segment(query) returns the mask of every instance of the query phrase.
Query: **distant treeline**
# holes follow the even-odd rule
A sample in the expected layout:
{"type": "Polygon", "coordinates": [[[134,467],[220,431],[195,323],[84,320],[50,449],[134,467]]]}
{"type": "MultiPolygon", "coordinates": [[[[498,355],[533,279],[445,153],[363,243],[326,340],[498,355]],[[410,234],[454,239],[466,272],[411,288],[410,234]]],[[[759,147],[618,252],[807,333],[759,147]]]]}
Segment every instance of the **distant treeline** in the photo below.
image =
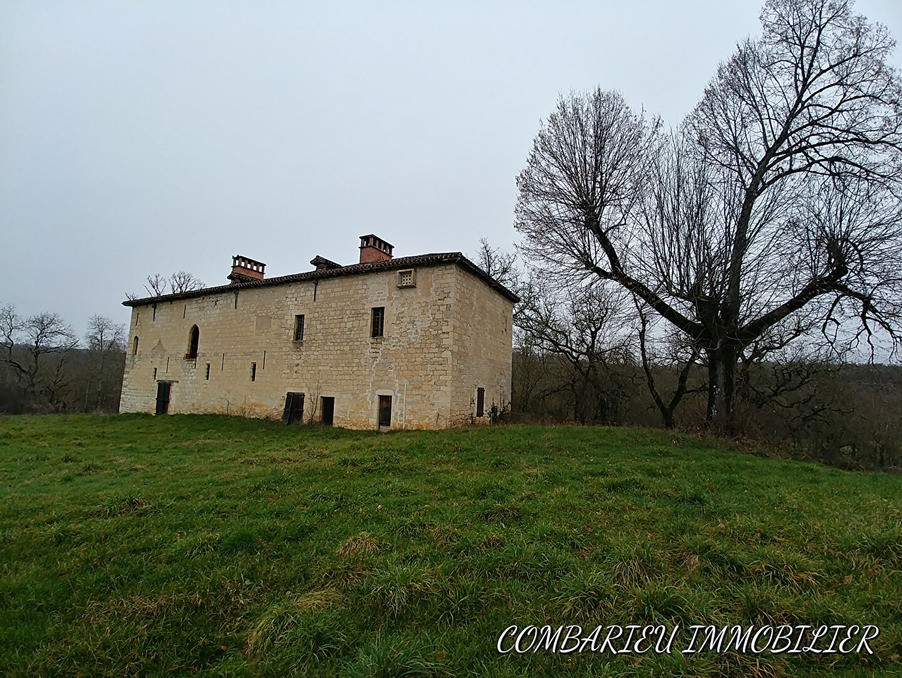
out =
{"type": "MultiPolygon", "coordinates": [[[[737,405],[737,440],[746,439],[795,457],[815,459],[846,468],[902,470],[902,366],[800,362],[796,364],[757,364],[744,373],[737,405]]],[[[582,424],[662,426],[661,415],[647,385],[647,376],[638,360],[623,360],[588,369],[585,362],[579,367],[559,355],[522,348],[514,351],[510,420],[537,423],[573,422],[582,424]]],[[[705,368],[697,366],[688,372],[685,395],[679,405],[678,429],[704,431],[706,429],[705,368]]],[[[652,376],[660,392],[673,393],[681,376],[680,366],[651,366],[652,376]]]]}
{"type": "Polygon", "coordinates": [[[117,412],[125,361],[125,326],[102,316],[95,316],[90,319],[85,336],[80,340],[69,325],[56,313],[44,313],[22,318],[12,305],[0,305],[0,412],[9,413],[117,412]]]}

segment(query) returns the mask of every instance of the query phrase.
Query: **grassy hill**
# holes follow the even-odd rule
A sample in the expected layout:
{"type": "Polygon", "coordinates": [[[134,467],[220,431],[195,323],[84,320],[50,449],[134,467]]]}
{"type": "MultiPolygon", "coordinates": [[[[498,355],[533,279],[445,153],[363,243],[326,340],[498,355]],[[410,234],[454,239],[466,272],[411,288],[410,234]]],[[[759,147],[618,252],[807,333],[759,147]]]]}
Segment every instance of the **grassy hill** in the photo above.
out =
{"type": "Polygon", "coordinates": [[[500,427],[458,431],[379,434],[325,429],[289,429],[274,423],[217,416],[6,417],[0,426],[0,675],[165,673],[347,675],[806,675],[902,673],[902,476],[844,472],[819,465],[740,454],[718,444],[652,430],[560,427],[500,427]],[[510,625],[623,625],[648,623],[678,625],[874,624],[882,629],[871,654],[666,654],[555,653],[497,654],[498,637],[510,625]]]}

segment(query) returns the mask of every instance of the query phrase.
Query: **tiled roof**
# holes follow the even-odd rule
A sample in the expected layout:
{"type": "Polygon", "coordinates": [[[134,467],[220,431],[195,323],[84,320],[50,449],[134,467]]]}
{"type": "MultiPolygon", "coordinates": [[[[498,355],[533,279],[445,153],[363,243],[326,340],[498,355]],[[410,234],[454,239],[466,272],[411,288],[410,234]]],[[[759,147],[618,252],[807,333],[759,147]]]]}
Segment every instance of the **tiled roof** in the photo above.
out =
{"type": "Polygon", "coordinates": [[[321,279],[422,266],[433,266],[447,264],[457,264],[478,277],[490,287],[506,298],[515,303],[520,300],[517,296],[490,276],[459,252],[435,253],[395,258],[383,261],[353,264],[336,268],[322,269],[259,280],[248,281],[153,297],[125,300],[122,305],[131,307],[168,301],[201,297],[240,290],[321,279]]]}

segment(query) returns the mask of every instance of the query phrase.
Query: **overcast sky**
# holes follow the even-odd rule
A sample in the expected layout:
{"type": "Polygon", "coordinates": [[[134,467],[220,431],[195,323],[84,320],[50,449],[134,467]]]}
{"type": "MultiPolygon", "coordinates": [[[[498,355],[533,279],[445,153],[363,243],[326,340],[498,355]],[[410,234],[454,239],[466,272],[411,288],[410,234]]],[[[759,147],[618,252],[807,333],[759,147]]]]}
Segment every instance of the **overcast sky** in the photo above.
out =
{"type": "MultiPolygon", "coordinates": [[[[81,333],[93,313],[126,322],[125,292],[142,292],[146,275],[187,269],[210,286],[225,284],[233,253],[266,261],[268,277],[308,270],[317,253],[344,264],[357,262],[358,235],[374,232],[395,245],[395,256],[444,251],[475,252],[480,236],[508,249],[514,242],[515,177],[523,166],[540,121],[550,113],[559,94],[597,87],[620,90],[630,104],[675,124],[692,109],[715,70],[743,37],[758,33],[759,1],[429,2],[189,2],[47,2],[3,0],[0,13],[0,303],[14,303],[23,315],[56,310],[81,333]]],[[[856,9],[902,38],[902,1],[859,0],[856,9]]],[[[892,64],[902,67],[898,48],[892,64]]]]}

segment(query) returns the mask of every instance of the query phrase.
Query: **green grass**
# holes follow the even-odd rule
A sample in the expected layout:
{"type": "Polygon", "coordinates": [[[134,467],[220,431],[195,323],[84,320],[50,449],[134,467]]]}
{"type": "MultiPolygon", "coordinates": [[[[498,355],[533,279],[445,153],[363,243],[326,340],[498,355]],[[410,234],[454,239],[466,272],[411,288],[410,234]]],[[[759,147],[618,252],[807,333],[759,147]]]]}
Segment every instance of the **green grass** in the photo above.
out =
{"type": "Polygon", "coordinates": [[[869,675],[902,671],[902,476],[842,472],[820,465],[735,453],[717,443],[638,428],[500,427],[453,431],[380,434],[324,429],[289,429],[273,423],[220,416],[0,417],[0,675],[205,673],[211,675],[718,675],[869,675]],[[875,624],[882,629],[872,655],[663,655],[555,654],[497,655],[494,643],[508,625],[545,624],[615,624],[875,624]]]}

